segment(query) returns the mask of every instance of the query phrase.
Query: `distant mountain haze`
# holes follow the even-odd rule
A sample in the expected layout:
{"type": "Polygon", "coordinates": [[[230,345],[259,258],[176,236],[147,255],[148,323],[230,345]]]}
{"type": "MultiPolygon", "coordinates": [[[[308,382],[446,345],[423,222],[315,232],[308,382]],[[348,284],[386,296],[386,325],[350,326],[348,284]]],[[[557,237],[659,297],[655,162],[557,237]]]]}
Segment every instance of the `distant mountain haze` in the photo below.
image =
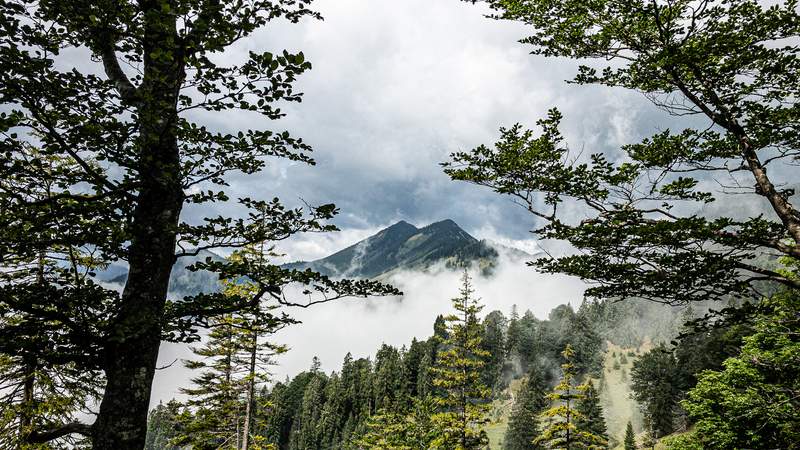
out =
{"type": "MultiPolygon", "coordinates": [[[[448,219],[419,228],[405,221],[400,221],[357,243],[324,258],[312,261],[301,261],[289,263],[282,267],[303,270],[309,268],[331,277],[342,278],[386,278],[399,271],[422,271],[441,266],[452,269],[476,265],[485,276],[491,274],[498,264],[500,252],[520,261],[529,259],[533,256],[523,251],[473,237],[453,221],[448,219]]],[[[180,258],[173,269],[170,280],[170,294],[182,296],[218,290],[219,285],[217,275],[206,271],[189,271],[186,267],[197,261],[203,261],[207,258],[222,260],[221,256],[203,249],[197,256],[180,258]]],[[[123,264],[115,264],[98,274],[98,279],[104,282],[123,286],[127,278],[127,267],[123,264]]]]}

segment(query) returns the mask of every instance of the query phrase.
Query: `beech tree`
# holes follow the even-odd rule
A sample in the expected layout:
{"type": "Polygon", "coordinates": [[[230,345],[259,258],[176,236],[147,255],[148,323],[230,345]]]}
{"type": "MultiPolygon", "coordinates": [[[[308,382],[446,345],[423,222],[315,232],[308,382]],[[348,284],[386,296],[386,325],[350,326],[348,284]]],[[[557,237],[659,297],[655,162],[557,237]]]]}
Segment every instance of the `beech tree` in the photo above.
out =
{"type": "Polygon", "coordinates": [[[698,373],[698,384],[688,392],[688,398],[683,401],[683,405],[695,422],[696,444],[706,449],[749,448],[776,448],[795,449],[800,447],[800,358],[800,292],[781,292],[764,301],[755,321],[755,333],[746,337],[740,354],[726,360],[720,370],[708,370],[698,373]]]}
{"type": "MultiPolygon", "coordinates": [[[[57,335],[57,344],[37,351],[37,361],[48,367],[72,367],[79,373],[102,373],[105,383],[94,424],[85,424],[65,416],[24,433],[29,442],[44,442],[77,434],[87,436],[95,449],[138,450],[144,446],[151,386],[161,340],[186,341],[198,340],[198,329],[214,316],[231,313],[268,299],[276,304],[303,306],[348,296],[397,293],[393,288],[371,282],[333,281],[309,271],[302,272],[248,262],[201,262],[191,269],[217,271],[222,278],[249,277],[258,288],[250,300],[209,293],[177,301],[166,299],[172,265],[204,249],[239,248],[252,243],[278,241],[300,232],[334,231],[327,221],[338,211],[332,204],[293,210],[276,200],[230,199],[223,190],[229,173],[257,174],[273,157],[313,164],[308,144],[286,132],[266,130],[217,130],[194,121],[201,114],[248,113],[270,121],[283,116],[279,102],[298,102],[302,96],[291,87],[298,76],[312,67],[302,53],[254,51],[237,63],[222,64],[216,56],[277,18],[292,22],[320,16],[308,9],[308,0],[68,0],[2,0],[0,6],[0,179],[35,187],[51,181],[52,193],[43,199],[0,182],[0,274],[22,270],[34,260],[70,250],[91,255],[101,264],[120,260],[128,265],[128,278],[120,294],[104,288],[88,277],[77,281],[72,277],[3,279],[0,290],[3,317],[25,317],[25,321],[3,320],[0,331],[1,351],[16,361],[33,348],[22,344],[57,335]],[[214,202],[235,202],[239,209],[231,216],[211,216],[193,220],[181,218],[184,205],[208,205],[214,202]],[[286,286],[298,284],[313,298],[293,302],[286,286]],[[65,158],[67,168],[54,173],[42,170],[51,158],[65,158]]],[[[94,265],[78,261],[79,272],[94,265]]]]}
{"type": "Polygon", "coordinates": [[[790,169],[800,158],[799,48],[800,18],[796,0],[765,4],[754,0],[680,0],[663,2],[647,0],[488,0],[495,18],[522,22],[530,26],[530,35],[522,40],[537,56],[575,58],[581,64],[573,83],[610,86],[640,91],[665,113],[692,117],[695,127],[678,130],[664,130],[640,142],[623,146],[620,153],[607,156],[599,149],[588,149],[583,158],[568,149],[559,130],[562,115],[554,109],[539,122],[540,134],[518,124],[501,130],[497,144],[454,154],[444,169],[452,178],[485,186],[520,202],[538,220],[537,232],[541,238],[567,241],[581,251],[571,255],[541,258],[532,263],[542,271],[571,274],[593,283],[586,295],[617,298],[638,297],[673,304],[751,294],[752,289],[765,281],[792,288],[800,287],[796,278],[782,273],[762,260],[773,255],[800,257],[800,213],[792,201],[798,171],[790,169]],[[706,218],[698,213],[703,205],[731,193],[756,195],[773,213],[745,218],[726,217],[706,218]],[[586,211],[585,220],[574,220],[567,211],[586,211]]]}

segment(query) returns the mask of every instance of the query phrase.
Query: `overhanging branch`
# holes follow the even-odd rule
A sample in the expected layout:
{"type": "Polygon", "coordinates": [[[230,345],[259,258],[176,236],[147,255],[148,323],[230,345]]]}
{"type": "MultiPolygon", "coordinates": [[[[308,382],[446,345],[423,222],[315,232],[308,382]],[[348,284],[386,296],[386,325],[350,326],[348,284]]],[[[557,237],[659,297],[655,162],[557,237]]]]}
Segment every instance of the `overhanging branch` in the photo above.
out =
{"type": "Polygon", "coordinates": [[[33,431],[27,436],[26,441],[30,443],[44,443],[72,434],[79,434],[85,436],[92,436],[92,426],[90,425],[78,422],[74,422],[72,423],[68,423],[46,431],[33,431]]]}

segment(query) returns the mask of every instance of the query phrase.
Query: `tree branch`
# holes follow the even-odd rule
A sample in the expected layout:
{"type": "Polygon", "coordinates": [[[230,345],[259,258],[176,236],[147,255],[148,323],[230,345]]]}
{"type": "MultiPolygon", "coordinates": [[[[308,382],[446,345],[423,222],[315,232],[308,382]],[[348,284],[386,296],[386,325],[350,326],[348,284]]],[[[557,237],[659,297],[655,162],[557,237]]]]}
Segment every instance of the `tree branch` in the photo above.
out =
{"type": "Polygon", "coordinates": [[[43,432],[35,431],[31,432],[26,438],[26,441],[30,443],[44,443],[72,434],[80,434],[86,436],[91,436],[92,432],[92,426],[90,425],[78,422],[72,422],[43,432]]]}
{"type": "Polygon", "coordinates": [[[117,58],[113,41],[109,39],[99,43],[98,47],[106,75],[114,84],[122,99],[132,104],[138,103],[138,90],[131,82],[125,74],[122,69],[117,58]]]}

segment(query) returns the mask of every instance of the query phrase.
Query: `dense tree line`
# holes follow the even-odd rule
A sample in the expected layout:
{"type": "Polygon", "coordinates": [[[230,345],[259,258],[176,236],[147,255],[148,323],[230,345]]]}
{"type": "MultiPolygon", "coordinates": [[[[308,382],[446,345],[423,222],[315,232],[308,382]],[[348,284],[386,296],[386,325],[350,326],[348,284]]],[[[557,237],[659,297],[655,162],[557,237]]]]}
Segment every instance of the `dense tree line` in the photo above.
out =
{"type": "MultiPolygon", "coordinates": [[[[562,371],[564,348],[571,339],[581,351],[570,350],[571,377],[584,376],[597,369],[602,355],[602,345],[584,306],[576,312],[567,304],[554,309],[547,320],[539,320],[527,311],[520,318],[514,306],[509,318],[495,310],[479,320],[480,307],[467,278],[458,297],[453,300],[455,314],[437,316],[430,337],[399,348],[383,344],[372,358],[355,358],[348,353],[338,371],[328,374],[321,372],[318,359],[313,361],[310,369],[284,381],[259,389],[256,398],[252,434],[261,441],[288,450],[338,448],[406,448],[396,442],[417,442],[420,448],[483,448],[487,440],[481,429],[490,402],[504,390],[512,379],[524,377],[527,381],[517,394],[519,398],[511,421],[516,424],[507,435],[507,442],[519,441],[523,449],[539,434],[539,416],[547,402],[544,397],[562,371]]],[[[216,326],[203,349],[197,351],[206,363],[191,363],[206,374],[194,380],[196,387],[187,389],[190,399],[183,406],[173,402],[157,407],[151,414],[149,449],[156,450],[167,441],[172,445],[191,442],[200,449],[203,442],[227,448],[239,448],[246,404],[239,385],[233,380],[236,344],[229,328],[216,326]],[[168,436],[166,424],[174,424],[173,433],[168,436]],[[211,396],[203,385],[218,394],[211,396]],[[214,406],[208,400],[222,402],[214,406]]],[[[602,413],[595,401],[595,406],[585,416],[602,422],[602,413]]],[[[597,400],[594,388],[580,396],[597,400]]]]}

